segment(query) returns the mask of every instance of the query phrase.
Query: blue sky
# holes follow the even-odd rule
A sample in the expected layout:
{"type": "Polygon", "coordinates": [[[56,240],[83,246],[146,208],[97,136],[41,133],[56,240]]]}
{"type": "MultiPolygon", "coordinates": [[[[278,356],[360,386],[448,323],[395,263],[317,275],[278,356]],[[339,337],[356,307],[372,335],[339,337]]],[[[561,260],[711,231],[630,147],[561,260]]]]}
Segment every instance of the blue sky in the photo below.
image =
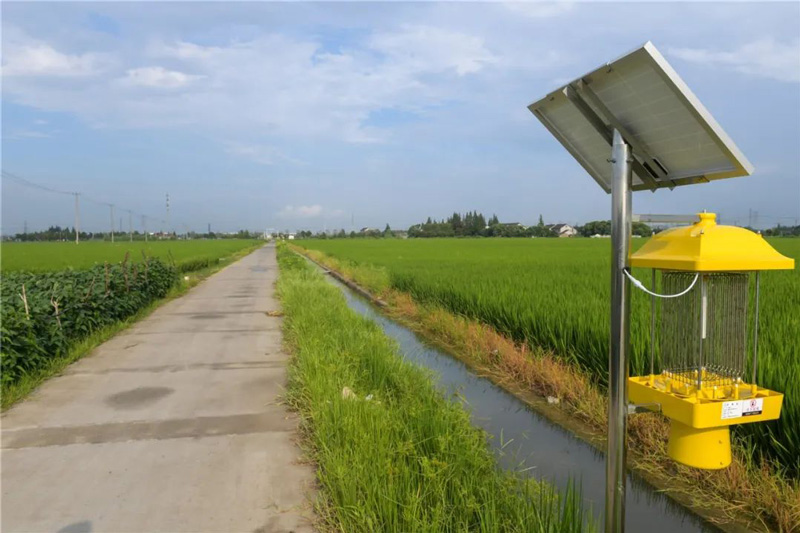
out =
{"type": "MultiPolygon", "coordinates": [[[[525,106],[560,85],[650,40],[657,46],[757,169],[751,177],[634,196],[635,212],[689,212],[705,209],[721,212],[724,221],[746,223],[751,209],[759,212],[758,226],[793,222],[800,214],[800,5],[796,3],[116,3],[2,3],[2,169],[51,187],[79,191],[100,201],[115,203],[127,229],[127,209],[165,219],[165,193],[170,193],[174,228],[233,230],[240,228],[311,229],[391,225],[404,228],[425,218],[476,209],[508,221],[535,222],[541,212],[547,222],[577,223],[609,217],[609,199],[528,111],[525,106]]],[[[5,233],[72,223],[73,198],[24,188],[14,181],[2,180],[2,225],[5,233]]],[[[83,202],[82,228],[104,230],[110,222],[107,206],[83,202]]]]}

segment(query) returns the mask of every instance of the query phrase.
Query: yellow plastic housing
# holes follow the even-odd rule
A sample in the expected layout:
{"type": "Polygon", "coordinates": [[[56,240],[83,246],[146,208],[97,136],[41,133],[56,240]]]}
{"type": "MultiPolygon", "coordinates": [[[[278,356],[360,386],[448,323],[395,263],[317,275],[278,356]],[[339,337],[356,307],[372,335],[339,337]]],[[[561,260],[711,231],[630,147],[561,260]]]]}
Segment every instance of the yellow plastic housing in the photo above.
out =
{"type": "Polygon", "coordinates": [[[695,468],[711,470],[726,468],[731,462],[730,426],[718,428],[695,429],[673,420],[670,426],[670,432],[667,451],[669,456],[674,460],[682,464],[695,468]]]}
{"type": "Polygon", "coordinates": [[[700,213],[698,222],[690,226],[668,229],[655,235],[630,257],[630,266],[672,270],[701,272],[718,271],[748,271],[790,269],[794,268],[794,259],[786,257],[777,252],[762,236],[744,228],[716,224],[716,215],[712,213],[700,213]]]}
{"type": "Polygon", "coordinates": [[[668,455],[676,461],[691,467],[707,469],[718,469],[727,467],[731,461],[729,425],[760,422],[779,418],[784,394],[745,383],[740,384],[733,395],[727,394],[725,399],[712,399],[719,394],[703,390],[686,395],[656,385],[662,376],[651,375],[628,378],[628,401],[634,404],[659,404],[663,414],[671,420],[671,427],[668,448],[668,455]]]}

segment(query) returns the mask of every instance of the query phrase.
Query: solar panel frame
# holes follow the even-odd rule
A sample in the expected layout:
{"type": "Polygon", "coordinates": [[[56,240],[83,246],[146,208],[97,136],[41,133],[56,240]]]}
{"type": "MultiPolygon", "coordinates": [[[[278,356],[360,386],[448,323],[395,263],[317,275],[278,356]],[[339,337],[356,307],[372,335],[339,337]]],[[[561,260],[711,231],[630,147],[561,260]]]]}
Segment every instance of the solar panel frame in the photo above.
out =
{"type": "Polygon", "coordinates": [[[653,190],[750,175],[754,170],[753,166],[652,43],[648,42],[641,47],[561,87],[527,107],[608,194],[611,189],[611,166],[609,162],[612,132],[616,128],[631,147],[633,155],[632,190],[653,190]]]}

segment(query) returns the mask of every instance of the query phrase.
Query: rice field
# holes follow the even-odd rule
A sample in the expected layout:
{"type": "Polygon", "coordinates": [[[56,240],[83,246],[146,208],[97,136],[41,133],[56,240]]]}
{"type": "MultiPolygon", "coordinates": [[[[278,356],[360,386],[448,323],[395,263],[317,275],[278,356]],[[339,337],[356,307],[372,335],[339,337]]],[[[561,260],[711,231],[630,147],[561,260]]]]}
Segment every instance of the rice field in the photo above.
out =
{"type": "Polygon", "coordinates": [[[5,242],[0,245],[0,264],[3,272],[18,271],[46,272],[68,269],[84,270],[105,262],[117,263],[123,260],[126,253],[130,253],[131,260],[138,261],[142,258],[142,253],[169,261],[174,260],[180,270],[195,270],[243,249],[255,246],[262,242],[243,239],[229,239],[197,240],[134,241],[118,241],[114,243],[103,241],[93,241],[83,242],[77,245],[73,242],[5,242]]]}
{"type": "MultiPolygon", "coordinates": [[[[410,293],[419,302],[441,306],[454,313],[482,321],[518,341],[545,347],[586,370],[602,384],[607,378],[610,252],[608,240],[572,239],[508,239],[342,240],[303,241],[299,244],[357,264],[373,265],[384,272],[391,287],[410,293]]],[[[800,472],[800,284],[800,270],[768,272],[762,275],[759,340],[759,385],[786,393],[781,419],[774,422],[740,426],[739,434],[755,439],[760,449],[777,459],[795,475],[800,472]]],[[[643,374],[649,372],[649,296],[634,290],[632,298],[632,345],[631,374],[643,374]]],[[[771,244],[784,255],[800,260],[800,239],[771,239],[771,244]]],[[[633,273],[649,285],[649,271],[641,270],[633,273]]],[[[644,240],[634,239],[635,250],[644,240]]]]}

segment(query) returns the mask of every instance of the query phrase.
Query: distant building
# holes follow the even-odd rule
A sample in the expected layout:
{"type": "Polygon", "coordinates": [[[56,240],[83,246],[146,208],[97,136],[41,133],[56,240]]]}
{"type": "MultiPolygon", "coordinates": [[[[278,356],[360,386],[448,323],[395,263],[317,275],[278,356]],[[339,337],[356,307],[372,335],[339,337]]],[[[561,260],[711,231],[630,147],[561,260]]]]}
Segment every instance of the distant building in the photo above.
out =
{"type": "Polygon", "coordinates": [[[577,230],[573,226],[566,224],[556,224],[548,227],[549,229],[559,237],[571,237],[577,235],[577,230]]]}
{"type": "MultiPolygon", "coordinates": [[[[524,230],[528,227],[518,222],[511,222],[509,223],[502,223],[499,225],[506,227],[515,227],[524,230]]],[[[488,230],[488,225],[487,228],[488,230]]]]}
{"type": "Polygon", "coordinates": [[[382,233],[379,229],[375,228],[367,227],[365,227],[360,229],[360,234],[369,236],[370,235],[378,235],[382,233]]]}
{"type": "Polygon", "coordinates": [[[288,240],[293,240],[295,239],[295,235],[294,233],[290,233],[288,236],[288,240]]]}

